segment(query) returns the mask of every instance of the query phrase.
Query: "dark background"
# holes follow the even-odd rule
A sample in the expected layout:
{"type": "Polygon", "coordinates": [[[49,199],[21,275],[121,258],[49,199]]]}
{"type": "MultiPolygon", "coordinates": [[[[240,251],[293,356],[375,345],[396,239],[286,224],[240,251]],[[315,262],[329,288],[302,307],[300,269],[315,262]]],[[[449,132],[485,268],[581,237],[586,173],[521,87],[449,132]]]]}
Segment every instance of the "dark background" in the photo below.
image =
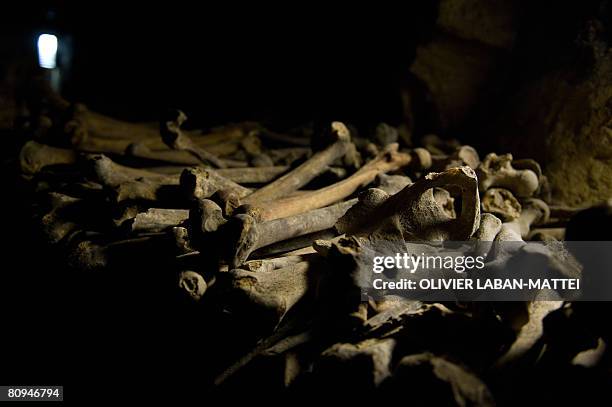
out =
{"type": "Polygon", "coordinates": [[[64,78],[64,93],[68,98],[86,103],[92,108],[115,116],[140,120],[157,120],[160,111],[168,107],[178,107],[186,111],[195,124],[205,126],[249,119],[270,122],[279,126],[333,118],[367,124],[383,121],[399,123],[401,119],[400,82],[406,77],[416,43],[433,23],[435,16],[435,2],[418,1],[383,10],[353,4],[321,7],[306,3],[286,3],[259,5],[231,4],[217,5],[186,3],[134,5],[124,3],[112,5],[102,2],[60,2],[43,7],[27,7],[17,12],[17,18],[6,16],[2,31],[11,33],[14,51],[33,50],[37,34],[44,31],[58,34],[60,41],[68,39],[71,44],[71,60],[64,78]]]}
{"type": "MultiPolygon", "coordinates": [[[[408,7],[378,11],[352,4],[349,8],[290,3],[250,6],[238,3],[218,6],[170,3],[165,5],[62,1],[45,4],[28,4],[0,16],[0,65],[3,73],[15,60],[24,65],[24,77],[30,65],[36,66],[35,44],[39,33],[54,33],[71,48],[58,51],[63,78],[62,93],[68,100],[82,102],[94,110],[121,118],[139,121],[156,121],[168,107],[179,107],[189,114],[191,125],[207,127],[234,121],[259,120],[278,130],[311,122],[345,120],[368,128],[382,121],[398,124],[402,121],[400,88],[422,34],[433,24],[434,11],[429,2],[416,2],[408,7]]],[[[31,208],[24,203],[25,192],[15,182],[18,176],[13,165],[22,142],[11,132],[4,133],[2,182],[7,185],[3,208],[5,217],[0,304],[2,314],[0,380],[3,384],[61,384],[66,386],[65,399],[115,399],[119,397],[197,397],[208,382],[218,355],[208,342],[213,324],[195,310],[183,307],[175,297],[173,273],[164,273],[164,265],[149,269],[135,261],[111,275],[84,275],[66,269],[67,260],[41,242],[31,219],[31,208]]]]}
{"type": "MultiPolygon", "coordinates": [[[[94,110],[128,120],[155,121],[168,107],[179,107],[189,115],[191,125],[207,127],[234,121],[259,120],[277,130],[315,121],[344,120],[367,129],[382,121],[397,125],[403,121],[400,91],[410,79],[409,69],[417,44],[428,40],[436,17],[435,1],[419,0],[384,8],[353,2],[332,6],[290,2],[266,5],[189,3],[112,3],[97,1],[31,3],[7,10],[0,15],[0,69],[17,59],[35,63],[35,44],[38,33],[50,32],[71,44],[70,54],[59,55],[65,61],[63,93],[69,100],[83,102],[94,110]]],[[[198,396],[204,378],[196,373],[215,358],[215,348],[207,348],[204,340],[212,323],[196,312],[184,309],[164,289],[174,283],[134,264],[107,278],[66,272],[63,259],[45,250],[30,226],[30,208],[24,206],[15,183],[16,174],[7,166],[2,173],[2,183],[7,186],[3,199],[4,233],[0,313],[2,311],[0,384],[65,384],[67,398],[80,396],[114,399],[114,392],[129,393],[130,383],[144,385],[141,390],[169,396],[198,396]]],[[[576,27],[593,11],[589,1],[577,9],[555,1],[529,2],[530,8],[507,68],[511,78],[504,84],[509,89],[562,63],[565,47],[573,40],[576,27]]],[[[20,142],[3,132],[2,158],[16,156],[20,142]]],[[[466,125],[461,137],[472,137],[482,115],[466,125]]]]}

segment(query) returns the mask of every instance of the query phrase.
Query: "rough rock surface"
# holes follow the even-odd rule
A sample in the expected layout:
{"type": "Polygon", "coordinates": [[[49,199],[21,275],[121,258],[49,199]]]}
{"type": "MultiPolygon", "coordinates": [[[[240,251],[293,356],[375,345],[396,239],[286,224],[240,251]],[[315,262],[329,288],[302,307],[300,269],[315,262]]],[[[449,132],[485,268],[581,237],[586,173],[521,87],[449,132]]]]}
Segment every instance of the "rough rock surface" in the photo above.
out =
{"type": "Polygon", "coordinates": [[[553,201],[571,206],[585,206],[597,203],[612,196],[612,48],[597,36],[601,26],[596,22],[591,22],[578,45],[578,58],[533,82],[525,84],[510,101],[509,108],[497,123],[496,129],[500,129],[504,147],[522,155],[532,157],[544,164],[544,172],[550,182],[553,201]]]}

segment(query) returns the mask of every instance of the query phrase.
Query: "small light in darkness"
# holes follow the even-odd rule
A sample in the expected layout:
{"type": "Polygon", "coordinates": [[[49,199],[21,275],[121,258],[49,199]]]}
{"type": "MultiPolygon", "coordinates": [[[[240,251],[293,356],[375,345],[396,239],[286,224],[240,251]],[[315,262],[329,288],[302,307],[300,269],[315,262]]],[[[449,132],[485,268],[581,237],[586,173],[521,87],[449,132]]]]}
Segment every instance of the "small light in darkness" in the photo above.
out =
{"type": "Polygon", "coordinates": [[[38,54],[39,64],[42,68],[53,69],[56,67],[56,58],[58,46],[58,39],[55,35],[49,34],[41,34],[38,38],[37,46],[38,48],[38,54]]]}

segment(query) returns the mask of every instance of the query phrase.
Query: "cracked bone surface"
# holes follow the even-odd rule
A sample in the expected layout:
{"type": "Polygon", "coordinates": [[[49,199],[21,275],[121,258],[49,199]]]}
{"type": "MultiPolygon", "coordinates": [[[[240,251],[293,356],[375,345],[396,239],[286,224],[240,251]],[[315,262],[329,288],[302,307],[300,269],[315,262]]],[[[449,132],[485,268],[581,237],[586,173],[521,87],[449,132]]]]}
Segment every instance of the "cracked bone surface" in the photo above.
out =
{"type": "Polygon", "coordinates": [[[508,189],[517,197],[530,197],[535,193],[539,186],[539,175],[530,169],[517,169],[512,166],[513,158],[511,154],[498,155],[494,153],[489,153],[476,170],[479,182],[479,188],[482,194],[492,187],[496,187],[508,189]]]}
{"type": "Polygon", "coordinates": [[[366,235],[390,225],[399,228],[405,240],[468,240],[478,227],[480,220],[480,202],[478,192],[476,175],[471,168],[465,166],[450,169],[440,173],[431,173],[390,197],[382,196],[373,201],[367,195],[364,199],[364,205],[358,204],[352,208],[339,220],[337,227],[340,233],[366,235]],[[460,216],[456,218],[451,218],[436,201],[433,192],[434,187],[453,186],[461,191],[461,207],[460,216]],[[364,206],[368,209],[363,210],[364,206]]]}
{"type": "MultiPolygon", "coordinates": [[[[391,144],[375,158],[364,165],[351,176],[339,182],[304,195],[276,200],[260,205],[246,205],[245,212],[257,219],[263,221],[276,219],[290,216],[329,205],[346,198],[362,187],[373,181],[377,175],[400,169],[410,163],[411,155],[397,151],[397,144],[391,144]]],[[[246,198],[251,198],[254,194],[246,198]]]]}

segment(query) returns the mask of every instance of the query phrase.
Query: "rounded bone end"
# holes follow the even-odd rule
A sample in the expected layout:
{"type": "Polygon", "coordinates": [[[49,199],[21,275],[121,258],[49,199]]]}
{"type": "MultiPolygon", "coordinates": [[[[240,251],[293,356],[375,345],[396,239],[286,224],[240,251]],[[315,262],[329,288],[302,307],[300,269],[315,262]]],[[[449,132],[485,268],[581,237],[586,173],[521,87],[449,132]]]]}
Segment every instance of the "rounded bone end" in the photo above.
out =
{"type": "Polygon", "coordinates": [[[260,235],[258,228],[256,219],[248,215],[240,214],[233,217],[228,223],[228,231],[232,242],[234,242],[234,248],[230,264],[231,268],[237,268],[244,264],[250,255],[257,247],[260,235]]]}
{"type": "Polygon", "coordinates": [[[518,176],[515,183],[516,194],[521,197],[526,197],[531,196],[535,193],[539,186],[539,179],[536,173],[530,170],[517,170],[518,176]]]}
{"type": "Polygon", "coordinates": [[[331,123],[331,129],[333,133],[337,136],[338,140],[345,141],[350,141],[351,139],[349,130],[345,124],[339,121],[335,121],[331,123]]]}
{"type": "Polygon", "coordinates": [[[24,174],[28,174],[30,175],[35,174],[40,171],[43,166],[39,158],[39,152],[42,146],[41,144],[35,141],[29,141],[23,145],[20,154],[19,159],[21,170],[24,174]]]}
{"type": "Polygon", "coordinates": [[[204,278],[199,274],[193,271],[188,270],[182,271],[179,275],[178,282],[179,288],[190,298],[195,301],[199,301],[203,296],[207,290],[208,286],[204,278]]]}
{"type": "Polygon", "coordinates": [[[136,157],[140,156],[145,155],[151,152],[150,148],[144,143],[142,142],[134,142],[129,144],[126,148],[125,153],[126,155],[136,157]]]}
{"type": "Polygon", "coordinates": [[[480,164],[480,159],[477,151],[473,147],[465,145],[467,146],[461,146],[456,152],[457,157],[466,165],[475,170],[480,164]]]}
{"type": "Polygon", "coordinates": [[[216,184],[212,180],[208,171],[198,167],[194,167],[192,168],[187,168],[181,173],[179,182],[182,192],[190,199],[199,198],[203,199],[208,198],[214,194],[218,189],[216,184]]]}
{"type": "Polygon", "coordinates": [[[433,165],[433,161],[430,153],[427,149],[418,147],[412,150],[413,159],[416,165],[419,169],[424,170],[429,169],[433,165]]]}
{"type": "Polygon", "coordinates": [[[222,210],[215,202],[207,199],[202,199],[197,201],[195,208],[190,211],[190,223],[194,226],[199,227],[202,233],[208,233],[217,231],[218,228],[226,222],[225,218],[223,217],[222,210]]]}
{"type": "Polygon", "coordinates": [[[80,241],[73,249],[69,256],[69,265],[74,268],[79,270],[96,271],[106,268],[108,264],[108,260],[105,248],[91,241],[80,241]]]}

